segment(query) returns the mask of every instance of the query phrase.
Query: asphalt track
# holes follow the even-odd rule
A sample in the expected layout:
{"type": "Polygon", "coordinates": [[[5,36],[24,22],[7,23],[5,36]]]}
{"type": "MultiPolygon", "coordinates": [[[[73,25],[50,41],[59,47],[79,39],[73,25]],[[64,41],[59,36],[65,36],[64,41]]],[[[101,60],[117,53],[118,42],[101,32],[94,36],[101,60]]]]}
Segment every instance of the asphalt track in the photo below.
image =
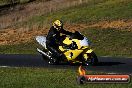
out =
{"type": "MultiPolygon", "coordinates": [[[[41,55],[29,55],[25,54],[27,55],[17,54],[7,54],[3,55],[0,55],[0,67],[35,67],[50,68],[61,69],[59,68],[64,69],[73,69],[77,70],[78,66],[76,65],[77,66],[72,66],[64,63],[59,65],[48,65],[45,60],[43,60],[41,55]]],[[[84,67],[88,72],[88,70],[91,71],[97,71],[102,72],[115,73],[128,74],[132,74],[132,58],[125,58],[119,57],[121,58],[117,57],[119,58],[111,57],[98,57],[99,59],[99,63],[95,66],[84,66],[84,67]]]]}

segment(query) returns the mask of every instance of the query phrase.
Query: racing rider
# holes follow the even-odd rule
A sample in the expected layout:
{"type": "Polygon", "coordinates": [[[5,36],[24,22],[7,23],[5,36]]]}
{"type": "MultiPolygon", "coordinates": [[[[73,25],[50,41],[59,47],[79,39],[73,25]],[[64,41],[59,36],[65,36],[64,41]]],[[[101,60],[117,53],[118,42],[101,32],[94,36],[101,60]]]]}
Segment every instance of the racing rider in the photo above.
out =
{"type": "Polygon", "coordinates": [[[46,43],[47,49],[51,51],[53,56],[59,59],[60,58],[64,58],[65,57],[63,53],[61,53],[59,49],[60,39],[62,34],[71,35],[72,33],[63,29],[63,25],[62,21],[58,20],[55,20],[53,23],[53,24],[50,29],[46,38],[46,43]]]}

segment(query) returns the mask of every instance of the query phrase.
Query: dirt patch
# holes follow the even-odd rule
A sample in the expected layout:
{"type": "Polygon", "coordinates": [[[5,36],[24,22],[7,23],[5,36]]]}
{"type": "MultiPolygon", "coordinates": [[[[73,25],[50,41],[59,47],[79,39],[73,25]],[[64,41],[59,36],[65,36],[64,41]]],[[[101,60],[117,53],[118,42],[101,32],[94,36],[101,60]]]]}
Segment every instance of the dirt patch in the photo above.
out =
{"type": "MultiPolygon", "coordinates": [[[[35,36],[40,35],[46,35],[48,33],[49,29],[50,28],[44,28],[46,27],[39,29],[34,27],[33,29],[24,28],[14,29],[9,29],[1,30],[0,33],[0,45],[4,45],[17,44],[31,41],[35,39],[35,36]]],[[[67,25],[63,28],[66,28],[66,30],[73,32],[76,30],[78,30],[79,31],[84,29],[88,27],[83,24],[71,24],[73,25],[65,24],[67,25]]]]}
{"type": "MultiPolygon", "coordinates": [[[[36,27],[31,28],[33,29],[25,28],[13,29],[9,29],[1,30],[0,33],[0,45],[6,45],[15,44],[27,42],[31,41],[35,39],[35,36],[40,35],[46,35],[48,32],[49,28],[45,28],[45,27],[40,29],[36,27]]],[[[122,20],[119,20],[115,21],[110,21],[112,22],[104,21],[93,24],[87,25],[89,24],[65,24],[65,27],[64,28],[69,31],[74,32],[75,30],[80,31],[81,31],[87,28],[92,28],[90,27],[95,28],[103,29],[114,28],[116,31],[116,29],[119,30],[127,30],[132,32],[132,20],[126,21],[122,20]]]]}
{"type": "Polygon", "coordinates": [[[26,29],[28,30],[21,28],[16,30],[14,29],[6,29],[5,31],[1,31],[0,36],[0,45],[4,45],[15,44],[26,42],[28,42],[34,39],[32,38],[37,35],[45,35],[43,34],[48,33],[46,31],[48,30],[44,30],[42,29],[38,31],[39,30],[34,30],[34,29],[30,31],[31,30],[26,29]]]}
{"type": "Polygon", "coordinates": [[[124,30],[124,29],[132,31],[132,20],[125,20],[127,21],[123,20],[117,20],[115,21],[109,21],[111,22],[107,21],[102,21],[89,26],[90,27],[97,27],[105,29],[112,28],[116,29],[120,29],[124,30]]]}

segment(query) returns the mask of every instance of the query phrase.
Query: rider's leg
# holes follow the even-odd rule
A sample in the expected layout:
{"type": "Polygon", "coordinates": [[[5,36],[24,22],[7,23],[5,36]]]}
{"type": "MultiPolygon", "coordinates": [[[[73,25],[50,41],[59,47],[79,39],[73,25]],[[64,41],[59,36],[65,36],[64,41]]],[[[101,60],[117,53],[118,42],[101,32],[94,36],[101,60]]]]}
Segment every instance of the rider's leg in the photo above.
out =
{"type": "Polygon", "coordinates": [[[59,59],[61,55],[61,53],[57,48],[47,45],[47,49],[52,52],[53,57],[59,59]]]}

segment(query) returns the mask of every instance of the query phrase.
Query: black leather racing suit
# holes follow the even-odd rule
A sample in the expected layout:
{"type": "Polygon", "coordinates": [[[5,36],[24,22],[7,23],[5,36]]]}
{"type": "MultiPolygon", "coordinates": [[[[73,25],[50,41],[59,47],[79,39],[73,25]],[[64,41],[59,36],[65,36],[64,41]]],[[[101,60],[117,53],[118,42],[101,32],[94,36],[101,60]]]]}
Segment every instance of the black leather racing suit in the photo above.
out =
{"type": "Polygon", "coordinates": [[[64,55],[60,52],[59,47],[60,38],[61,38],[60,34],[63,33],[61,34],[71,35],[72,33],[67,31],[63,29],[60,29],[60,31],[56,31],[58,30],[56,29],[52,26],[50,29],[46,38],[46,43],[47,49],[51,51],[54,57],[59,58],[60,58],[62,54],[62,56],[64,55]]]}

